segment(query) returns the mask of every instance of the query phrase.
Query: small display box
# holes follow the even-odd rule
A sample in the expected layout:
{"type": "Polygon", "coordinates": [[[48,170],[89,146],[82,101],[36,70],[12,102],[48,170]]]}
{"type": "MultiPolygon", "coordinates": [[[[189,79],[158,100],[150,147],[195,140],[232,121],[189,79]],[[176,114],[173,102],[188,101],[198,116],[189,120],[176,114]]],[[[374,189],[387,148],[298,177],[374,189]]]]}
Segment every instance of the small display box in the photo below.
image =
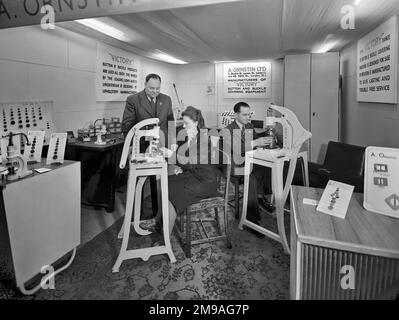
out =
{"type": "Polygon", "coordinates": [[[121,133],[122,131],[122,125],[120,120],[121,119],[117,117],[113,117],[110,122],[108,126],[107,127],[110,133],[121,133]]]}
{"type": "Polygon", "coordinates": [[[91,125],[87,128],[81,129],[78,130],[78,138],[82,139],[84,141],[91,139],[92,137],[96,137],[97,133],[97,132],[102,130],[102,126],[105,125],[106,127],[107,133],[114,134],[118,134],[122,132],[122,125],[121,121],[119,117],[113,117],[110,119],[103,119],[101,124],[99,120],[97,125],[91,125]]]}
{"type": "Polygon", "coordinates": [[[78,138],[82,139],[84,141],[91,140],[90,129],[78,129],[78,138]]]}

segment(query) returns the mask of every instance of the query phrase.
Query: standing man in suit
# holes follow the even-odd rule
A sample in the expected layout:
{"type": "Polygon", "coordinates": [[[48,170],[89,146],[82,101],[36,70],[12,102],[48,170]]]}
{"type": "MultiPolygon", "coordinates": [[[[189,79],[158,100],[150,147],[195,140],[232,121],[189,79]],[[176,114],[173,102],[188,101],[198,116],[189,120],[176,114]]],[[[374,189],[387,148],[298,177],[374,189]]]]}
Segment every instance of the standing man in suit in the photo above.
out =
{"type": "MultiPolygon", "coordinates": [[[[122,130],[125,136],[133,126],[141,121],[151,118],[159,118],[159,125],[161,130],[165,136],[165,147],[167,147],[168,133],[168,128],[169,120],[173,126],[174,124],[174,117],[172,109],[172,103],[171,98],[167,95],[160,93],[161,85],[161,77],[156,74],[150,74],[146,76],[144,90],[128,97],[127,99],[122,122],[122,130]]],[[[169,135],[173,135],[172,131],[169,135]]]]}
{"type": "MultiPolygon", "coordinates": [[[[244,176],[245,157],[245,153],[257,147],[265,146],[271,143],[272,138],[263,136],[255,131],[253,126],[250,121],[250,106],[244,102],[239,102],[234,107],[234,111],[236,115],[236,119],[226,127],[230,132],[230,143],[227,141],[229,145],[232,158],[232,174],[238,176],[244,176]]],[[[268,184],[270,185],[270,172],[265,168],[255,165],[249,179],[248,207],[247,216],[248,220],[259,225],[260,219],[258,193],[258,184],[263,187],[268,184]]],[[[265,236],[249,228],[249,231],[262,239],[265,236]]]]}
{"type": "MultiPolygon", "coordinates": [[[[174,123],[174,117],[172,109],[172,103],[171,98],[167,95],[160,93],[161,87],[161,77],[156,74],[148,74],[145,79],[145,85],[144,90],[128,97],[127,99],[122,121],[122,131],[125,137],[133,126],[141,121],[152,118],[158,118],[160,129],[165,137],[164,141],[160,140],[160,141],[166,148],[168,145],[168,133],[171,137],[169,140],[170,143],[174,141],[175,132],[168,132],[168,128],[175,128],[174,123]]],[[[152,207],[154,215],[156,215],[158,210],[157,195],[157,185],[155,175],[150,178],[152,202],[152,207]]],[[[141,152],[145,152],[149,144],[148,142],[142,141],[140,146],[141,152]]]]}

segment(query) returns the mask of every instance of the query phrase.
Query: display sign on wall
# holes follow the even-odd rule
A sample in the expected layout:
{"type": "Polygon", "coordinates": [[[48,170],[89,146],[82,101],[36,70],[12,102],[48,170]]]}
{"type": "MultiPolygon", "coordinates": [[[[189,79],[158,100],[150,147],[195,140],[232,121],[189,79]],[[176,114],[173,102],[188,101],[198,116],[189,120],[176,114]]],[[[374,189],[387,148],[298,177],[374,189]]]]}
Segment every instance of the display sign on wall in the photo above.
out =
{"type": "Polygon", "coordinates": [[[97,51],[96,80],[96,97],[97,101],[125,101],[128,96],[138,92],[140,60],[136,56],[126,51],[102,44],[98,44],[97,51]]]}
{"type": "Polygon", "coordinates": [[[256,62],[232,63],[224,64],[224,98],[230,98],[234,99],[239,98],[266,99],[271,99],[271,62],[264,62],[256,62]]]}
{"type": "Polygon", "coordinates": [[[243,0],[142,0],[52,0],[0,0],[0,29],[21,26],[39,24],[46,14],[45,5],[51,5],[55,14],[55,22],[67,21],[79,19],[131,13],[171,9],[203,5],[241,1],[243,0]]]}
{"type": "Polygon", "coordinates": [[[397,81],[398,67],[397,63],[398,55],[398,16],[394,16],[389,20],[373,31],[358,41],[357,51],[357,100],[363,102],[386,103],[397,104],[397,81]]]}

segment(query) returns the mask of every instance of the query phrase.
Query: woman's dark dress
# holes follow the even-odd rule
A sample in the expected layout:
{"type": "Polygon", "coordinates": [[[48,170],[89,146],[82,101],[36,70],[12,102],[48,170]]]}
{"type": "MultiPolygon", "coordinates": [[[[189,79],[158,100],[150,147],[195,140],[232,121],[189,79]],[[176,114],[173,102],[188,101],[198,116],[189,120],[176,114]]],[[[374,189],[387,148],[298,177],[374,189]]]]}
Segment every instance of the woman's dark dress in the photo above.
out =
{"type": "Polygon", "coordinates": [[[169,199],[175,207],[178,214],[183,212],[187,207],[204,199],[213,197],[217,195],[217,171],[211,163],[210,156],[211,148],[207,134],[201,134],[201,139],[198,138],[200,134],[199,132],[196,137],[191,142],[189,147],[187,147],[187,139],[180,144],[176,153],[185,156],[189,163],[183,164],[177,156],[177,165],[183,169],[183,173],[178,175],[173,175],[169,176],[168,181],[169,199]],[[206,151],[201,153],[200,151],[206,151]]]}

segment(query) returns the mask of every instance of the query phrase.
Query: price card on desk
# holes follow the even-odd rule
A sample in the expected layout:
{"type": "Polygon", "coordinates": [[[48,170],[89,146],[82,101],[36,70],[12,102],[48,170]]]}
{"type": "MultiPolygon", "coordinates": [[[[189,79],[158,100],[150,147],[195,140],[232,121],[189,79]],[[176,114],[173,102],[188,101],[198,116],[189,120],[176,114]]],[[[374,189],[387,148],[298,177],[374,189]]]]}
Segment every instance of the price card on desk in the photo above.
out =
{"type": "Polygon", "coordinates": [[[366,150],[365,175],[364,186],[364,207],[368,210],[377,213],[397,218],[399,218],[399,149],[384,148],[378,147],[368,147],[366,150]]]}
{"type": "Polygon", "coordinates": [[[331,179],[328,183],[317,207],[317,211],[325,213],[345,220],[346,215],[353,192],[354,186],[346,184],[332,180],[331,179]]]}

